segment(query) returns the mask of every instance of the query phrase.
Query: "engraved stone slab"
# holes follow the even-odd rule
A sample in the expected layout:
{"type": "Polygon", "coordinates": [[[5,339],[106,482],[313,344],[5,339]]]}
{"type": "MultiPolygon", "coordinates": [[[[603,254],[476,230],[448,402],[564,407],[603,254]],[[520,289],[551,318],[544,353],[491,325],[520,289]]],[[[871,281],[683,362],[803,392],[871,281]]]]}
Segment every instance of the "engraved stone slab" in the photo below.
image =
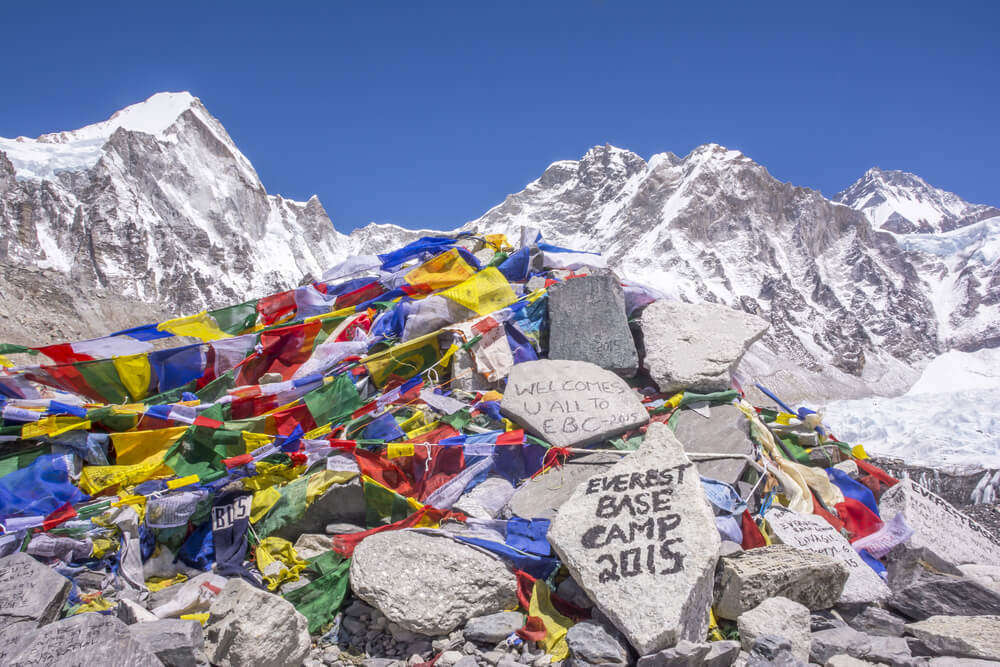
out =
{"type": "Polygon", "coordinates": [[[55,621],[71,589],[71,583],[68,579],[24,553],[15,553],[10,556],[0,559],[0,628],[16,623],[23,624],[26,630],[55,621]]]}
{"type": "Polygon", "coordinates": [[[629,327],[626,313],[624,292],[616,275],[603,274],[575,278],[553,285],[548,292],[548,310],[550,325],[549,358],[587,361],[630,378],[638,369],[638,356],[634,339],[629,327]]]}
{"type": "Polygon", "coordinates": [[[697,472],[670,429],[656,422],[650,426],[640,449],[578,486],[569,501],[561,507],[548,533],[549,540],[574,578],[603,614],[623,633],[641,656],[676,645],[681,640],[702,641],[707,630],[708,612],[712,597],[713,575],[720,543],[711,509],[704,496],[697,472]]]}
{"type": "Polygon", "coordinates": [[[769,525],[783,544],[797,548],[824,554],[842,562],[848,569],[848,577],[838,603],[869,603],[888,598],[891,594],[890,589],[871,567],[866,564],[846,539],[821,517],[814,515],[799,514],[778,508],[769,511],[766,516],[769,525]]]}
{"type": "Polygon", "coordinates": [[[501,404],[501,412],[533,434],[556,446],[577,447],[609,439],[649,422],[648,414],[634,390],[622,379],[613,373],[588,362],[561,360],[537,360],[514,365],[501,404]]]}
{"type": "Polygon", "coordinates": [[[824,609],[834,606],[839,599],[848,576],[848,569],[844,564],[827,555],[799,549],[785,545],[773,545],[740,552],[720,559],[716,587],[715,614],[722,618],[735,620],[743,613],[755,607],[767,598],[781,596],[801,604],[812,610],[824,609]]]}
{"type": "Polygon", "coordinates": [[[880,516],[884,521],[888,521],[901,511],[914,533],[905,544],[913,548],[924,547],[952,565],[967,564],[983,564],[1000,566],[1000,543],[979,524],[955,508],[944,499],[909,479],[901,481],[883,494],[879,503],[880,516]]]}

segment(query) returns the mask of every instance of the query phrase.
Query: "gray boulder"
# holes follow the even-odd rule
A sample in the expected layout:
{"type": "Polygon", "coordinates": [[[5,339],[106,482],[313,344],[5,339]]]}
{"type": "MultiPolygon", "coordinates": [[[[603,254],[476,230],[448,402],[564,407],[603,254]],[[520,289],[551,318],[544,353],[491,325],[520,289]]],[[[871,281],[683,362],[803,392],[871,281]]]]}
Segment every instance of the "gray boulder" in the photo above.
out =
{"type": "Polygon", "coordinates": [[[733,664],[740,651],[740,643],[735,641],[721,641],[706,643],[696,643],[685,640],[680,642],[674,647],[641,657],[637,663],[638,667],[728,667],[733,664]]]}
{"type": "Polygon", "coordinates": [[[366,538],[355,548],[350,571],[350,582],[355,595],[378,609],[390,620],[410,631],[431,636],[447,634],[471,618],[501,612],[517,605],[516,579],[502,561],[481,551],[448,538],[407,530],[378,533],[366,538]]]}
{"type": "Polygon", "coordinates": [[[1000,593],[976,580],[964,576],[960,570],[949,562],[938,557],[936,552],[923,547],[915,548],[901,544],[887,556],[887,576],[892,595],[887,601],[888,606],[908,619],[919,620],[938,615],[961,616],[974,616],[988,614],[1000,614],[1000,593]]]}
{"type": "Polygon", "coordinates": [[[714,525],[714,515],[704,496],[698,474],[671,430],[661,423],[651,424],[640,448],[603,473],[594,476],[576,488],[570,500],[561,508],[549,531],[548,539],[573,577],[599,609],[623,633],[639,654],[649,654],[674,645],[684,639],[699,641],[705,636],[720,538],[717,531],[705,529],[714,525]]]}
{"type": "Polygon", "coordinates": [[[148,648],[131,637],[127,626],[119,618],[93,613],[84,613],[37,628],[15,638],[8,638],[0,648],[0,664],[24,667],[80,667],[94,665],[105,667],[155,667],[163,664],[148,648]]]}
{"type": "Polygon", "coordinates": [[[799,603],[811,610],[826,609],[837,603],[849,573],[844,564],[824,554],[801,550],[782,545],[774,545],[746,551],[720,558],[717,577],[715,612],[721,618],[736,620],[740,615],[768,598],[780,596],[799,603]]]}
{"type": "Polygon", "coordinates": [[[939,655],[1000,661],[1000,616],[933,616],[922,621],[906,624],[906,632],[920,640],[928,648],[939,655]]]}
{"type": "Polygon", "coordinates": [[[670,393],[686,389],[697,392],[712,392],[730,388],[733,370],[748,348],[766,332],[770,324],[759,317],[721,305],[709,303],[689,304],[675,301],[659,300],[648,306],[642,313],[641,324],[645,350],[645,367],[662,392],[670,393]]]}
{"type": "Polygon", "coordinates": [[[254,587],[240,578],[229,579],[220,593],[212,602],[208,622],[204,629],[207,655],[210,663],[224,667],[250,665],[257,667],[275,667],[300,664],[308,654],[310,646],[307,620],[288,602],[280,597],[254,587]]]}
{"type": "Polygon", "coordinates": [[[53,622],[58,616],[71,588],[71,582],[66,578],[27,554],[19,552],[0,559],[0,628],[16,624],[23,632],[53,622]]]}
{"type": "Polygon", "coordinates": [[[899,637],[889,637],[871,636],[845,626],[812,633],[811,661],[823,664],[829,659],[840,654],[846,654],[857,659],[893,664],[906,663],[912,659],[912,654],[906,639],[899,637]]]}
{"type": "Polygon", "coordinates": [[[747,656],[745,667],[805,667],[807,663],[795,657],[791,649],[791,642],[783,636],[771,634],[759,637],[755,640],[747,656]]]}
{"type": "Polygon", "coordinates": [[[855,614],[841,613],[850,626],[859,631],[870,635],[881,636],[899,637],[903,635],[905,621],[887,610],[877,607],[869,606],[855,614]]]}
{"type": "Polygon", "coordinates": [[[164,619],[130,625],[128,629],[133,639],[146,647],[160,659],[167,667],[192,667],[206,662],[204,651],[204,639],[202,627],[197,620],[164,619]]]}
{"type": "MultiPolygon", "coordinates": [[[[692,410],[682,410],[677,414],[675,434],[687,453],[723,453],[743,455],[753,454],[753,445],[749,438],[749,422],[739,409],[731,404],[711,407],[711,416],[707,418],[692,410]]],[[[746,459],[740,458],[695,461],[700,475],[732,484],[736,483],[741,477],[747,465],[746,459]]]]}
{"type": "Polygon", "coordinates": [[[510,372],[500,407],[502,413],[535,435],[553,445],[563,447],[580,447],[612,438],[647,423],[649,417],[637,394],[622,378],[592,363],[577,361],[543,359],[516,364],[510,372]]]}
{"type": "Polygon", "coordinates": [[[809,659],[811,640],[810,622],[811,618],[809,609],[802,605],[782,597],[766,599],[755,608],[741,614],[737,620],[741,643],[744,650],[750,651],[756,639],[765,635],[780,634],[790,642],[792,654],[797,658],[804,661],[809,659]]]}
{"type": "Polygon", "coordinates": [[[470,619],[466,624],[463,633],[465,639],[475,642],[495,644],[505,639],[524,625],[525,617],[521,612],[506,611],[470,619]]]}
{"type": "Polygon", "coordinates": [[[551,286],[548,291],[548,312],[550,325],[549,344],[549,358],[584,361],[593,363],[627,377],[635,376],[638,366],[638,354],[627,320],[624,293],[617,276],[605,274],[574,278],[551,286]]]}
{"type": "Polygon", "coordinates": [[[505,516],[516,516],[524,518],[554,518],[561,506],[569,500],[577,486],[591,477],[608,469],[622,459],[622,455],[614,454],[596,453],[568,458],[561,467],[553,468],[538,476],[527,480],[519,486],[510,498],[503,512],[505,516]]]}
{"type": "Polygon", "coordinates": [[[628,665],[629,651],[617,632],[610,630],[600,623],[593,621],[585,621],[572,625],[567,632],[566,640],[575,664],[592,665],[628,665]]]}

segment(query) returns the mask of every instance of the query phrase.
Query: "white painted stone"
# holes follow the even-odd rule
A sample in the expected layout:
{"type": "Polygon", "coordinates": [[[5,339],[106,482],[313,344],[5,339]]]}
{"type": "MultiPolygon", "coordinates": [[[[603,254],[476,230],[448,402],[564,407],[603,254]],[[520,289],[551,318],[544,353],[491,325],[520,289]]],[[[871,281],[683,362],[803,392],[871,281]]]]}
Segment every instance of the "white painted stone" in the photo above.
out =
{"type": "Polygon", "coordinates": [[[648,414],[634,390],[622,379],[613,373],[588,362],[563,360],[538,360],[515,365],[511,371],[501,404],[501,412],[533,434],[556,446],[565,447],[576,447],[609,439],[649,422],[648,414]]]}
{"type": "Polygon", "coordinates": [[[901,481],[883,494],[879,503],[881,518],[887,522],[900,512],[904,514],[905,522],[915,531],[906,544],[913,548],[924,547],[942,559],[954,565],[967,564],[980,564],[1000,566],[1000,543],[982,526],[956,509],[944,499],[908,479],[901,481]]]}
{"type": "Polygon", "coordinates": [[[891,594],[890,589],[871,567],[866,564],[846,539],[821,517],[814,515],[799,514],[780,508],[775,508],[767,512],[766,518],[770,527],[782,543],[800,549],[826,554],[842,562],[847,566],[849,575],[838,603],[871,603],[888,598],[891,594]]]}
{"type": "Polygon", "coordinates": [[[651,377],[663,392],[674,392],[684,389],[700,392],[722,391],[730,387],[732,372],[750,345],[761,337],[770,326],[766,321],[756,316],[724,305],[708,303],[689,304],[677,301],[659,300],[648,306],[640,317],[646,354],[645,365],[651,377]]]}
{"type": "Polygon", "coordinates": [[[702,641],[707,630],[708,610],[712,599],[714,571],[721,539],[714,527],[714,515],[704,496],[697,472],[671,430],[660,423],[651,424],[640,448],[610,468],[581,483],[560,510],[549,531],[549,540],[569,571],[602,613],[623,633],[641,656],[676,645],[681,640],[702,641]]]}

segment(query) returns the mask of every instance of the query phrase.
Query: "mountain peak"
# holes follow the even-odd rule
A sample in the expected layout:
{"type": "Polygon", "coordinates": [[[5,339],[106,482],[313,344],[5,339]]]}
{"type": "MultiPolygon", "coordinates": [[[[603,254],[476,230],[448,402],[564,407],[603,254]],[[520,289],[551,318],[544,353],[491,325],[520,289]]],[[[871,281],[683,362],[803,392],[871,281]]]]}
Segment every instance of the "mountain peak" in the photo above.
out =
{"type": "Polygon", "coordinates": [[[935,187],[915,174],[900,170],[887,170],[876,166],[867,170],[861,178],[849,187],[833,197],[833,201],[844,204],[864,213],[875,227],[899,234],[943,232],[965,226],[996,214],[996,210],[988,206],[970,204],[955,194],[935,187]]]}
{"type": "Polygon", "coordinates": [[[54,132],[41,135],[34,139],[20,136],[15,139],[0,138],[0,150],[7,154],[20,180],[53,180],[60,171],[77,171],[91,167],[100,159],[103,146],[114,133],[120,129],[148,134],[159,137],[172,126],[180,115],[192,108],[203,109],[200,100],[187,92],[159,92],[144,101],[126,107],[114,113],[106,120],[91,124],[75,130],[54,132]]]}

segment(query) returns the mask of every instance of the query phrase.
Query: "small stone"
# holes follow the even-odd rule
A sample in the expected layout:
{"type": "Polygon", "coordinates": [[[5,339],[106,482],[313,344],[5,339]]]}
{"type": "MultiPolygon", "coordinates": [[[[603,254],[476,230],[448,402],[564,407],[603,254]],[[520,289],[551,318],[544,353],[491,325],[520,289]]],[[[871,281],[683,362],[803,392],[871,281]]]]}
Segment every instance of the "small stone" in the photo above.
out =
{"type": "Polygon", "coordinates": [[[758,638],[754,643],[748,655],[747,663],[748,667],[804,667],[807,663],[800,660],[792,654],[790,641],[783,636],[775,635],[765,635],[758,638]]]}
{"type": "Polygon", "coordinates": [[[130,625],[135,623],[155,621],[159,619],[154,614],[137,602],[127,599],[120,599],[115,608],[115,615],[125,623],[130,625]]]}
{"type": "Polygon", "coordinates": [[[846,619],[849,625],[860,632],[875,636],[882,636],[899,637],[903,635],[905,621],[899,617],[886,610],[876,607],[867,607],[860,612],[846,619]]]}
{"type": "Polygon", "coordinates": [[[225,667],[232,665],[252,664],[256,667],[278,667],[299,662],[308,654],[311,645],[306,618],[283,598],[258,589],[238,577],[228,581],[210,608],[210,616],[205,628],[206,651],[211,663],[225,667]]]}
{"type": "Polygon", "coordinates": [[[556,590],[556,595],[560,598],[582,609],[589,609],[593,607],[593,603],[582,588],[576,582],[572,577],[566,577],[558,586],[556,590]]]}
{"type": "Polygon", "coordinates": [[[703,663],[702,667],[728,667],[732,665],[740,651],[741,646],[739,641],[717,641],[709,643],[710,650],[703,658],[703,663]]]}
{"type": "Polygon", "coordinates": [[[471,655],[465,655],[465,656],[458,661],[459,662],[454,663],[454,667],[476,667],[478,663],[475,657],[471,655]]]}
{"type": "Polygon", "coordinates": [[[353,523],[343,522],[336,522],[325,525],[324,531],[328,535],[350,534],[353,533],[362,532],[365,530],[364,526],[353,523]]]}
{"type": "Polygon", "coordinates": [[[638,667],[683,667],[689,665],[702,665],[711,648],[708,643],[696,643],[686,640],[681,640],[676,646],[639,658],[638,667]]]}
{"type": "Polygon", "coordinates": [[[822,664],[835,655],[846,654],[858,659],[895,664],[910,661],[912,655],[906,640],[898,637],[874,637],[845,626],[812,633],[810,660],[822,664]]]}
{"type": "Polygon", "coordinates": [[[16,623],[23,632],[52,622],[57,619],[72,586],[69,580],[25,553],[18,552],[0,559],[0,629],[16,623]]]}
{"type": "Polygon", "coordinates": [[[503,611],[517,605],[516,579],[503,562],[478,550],[447,538],[407,530],[378,533],[365,538],[355,549],[350,570],[350,582],[354,594],[376,607],[393,622],[415,633],[433,636],[450,632],[472,617],[503,611]]]}
{"type": "Polygon", "coordinates": [[[298,538],[294,544],[295,550],[299,557],[305,560],[311,559],[324,553],[332,549],[331,537],[325,533],[304,533],[298,538]]]}
{"type": "Polygon", "coordinates": [[[718,304],[709,303],[689,304],[664,299],[655,302],[646,307],[641,316],[641,325],[645,349],[645,365],[651,377],[662,392],[669,394],[685,389],[703,393],[727,390],[731,386],[732,372],[750,345],[761,337],[770,326],[766,321],[756,316],[718,304]]]}
{"type": "Polygon", "coordinates": [[[846,654],[838,654],[830,658],[824,663],[824,667],[866,667],[872,663],[854,658],[846,654]]]}
{"type": "Polygon", "coordinates": [[[906,632],[914,636],[930,649],[939,655],[944,655],[1000,661],[1000,616],[934,616],[921,621],[905,625],[906,632]]]}
{"type": "Polygon", "coordinates": [[[500,407],[502,413],[535,435],[555,446],[564,447],[579,447],[609,439],[645,424],[650,420],[636,392],[622,379],[613,373],[594,364],[582,361],[543,359],[513,365],[500,407]]]}
{"type": "Polygon", "coordinates": [[[703,640],[707,631],[715,568],[720,541],[717,531],[704,529],[714,524],[714,514],[707,502],[696,470],[671,430],[662,423],[651,423],[641,446],[610,469],[579,485],[554,520],[547,537],[574,579],[638,652],[645,655],[674,645],[682,639],[703,640]]]}
{"type": "Polygon", "coordinates": [[[500,612],[495,614],[470,619],[467,623],[464,630],[464,637],[472,641],[487,644],[495,644],[505,639],[524,625],[525,619],[524,615],[518,612],[500,612]]]}
{"type": "Polygon", "coordinates": [[[810,630],[814,632],[822,630],[846,626],[845,622],[828,611],[824,610],[820,610],[811,614],[810,623],[810,630]]]}
{"type": "Polygon", "coordinates": [[[488,664],[492,665],[496,665],[506,654],[500,651],[493,650],[484,653],[482,657],[488,664]]]}
{"type": "Polygon", "coordinates": [[[618,279],[613,275],[604,274],[579,277],[552,285],[548,291],[548,310],[550,326],[549,343],[549,358],[590,362],[626,377],[634,376],[638,367],[638,355],[626,314],[624,292],[618,279]]]}
{"type": "Polygon", "coordinates": [[[774,545],[749,550],[720,559],[717,580],[715,613],[722,618],[735,620],[744,612],[756,606],[765,599],[780,596],[802,604],[811,610],[825,609],[833,606],[839,598],[849,574],[845,565],[829,556],[782,545],[774,545]]]}
{"type": "Polygon", "coordinates": [[[466,642],[462,648],[462,652],[467,655],[473,655],[478,653],[478,649],[474,642],[468,641],[470,642],[466,642]]]}
{"type": "Polygon", "coordinates": [[[461,652],[454,650],[443,651],[436,664],[441,667],[452,667],[465,657],[461,652]]]}
{"type": "Polygon", "coordinates": [[[809,657],[811,641],[810,622],[810,611],[805,606],[782,597],[766,599],[758,606],[740,615],[737,622],[743,649],[749,651],[758,637],[771,634],[779,634],[789,641],[793,655],[800,660],[807,661],[809,657]]]}
{"type": "Polygon", "coordinates": [[[129,631],[133,639],[145,646],[169,667],[187,667],[205,662],[203,629],[199,622],[194,620],[172,619],[162,619],[129,626],[129,631]]]}
{"type": "Polygon", "coordinates": [[[628,650],[619,638],[602,625],[593,621],[583,621],[570,627],[567,633],[566,638],[571,654],[575,661],[591,664],[622,665],[628,664],[628,650]]]}
{"type": "Polygon", "coordinates": [[[532,667],[547,667],[551,664],[552,660],[552,656],[547,654],[543,654],[535,658],[532,662],[532,667]]]}

